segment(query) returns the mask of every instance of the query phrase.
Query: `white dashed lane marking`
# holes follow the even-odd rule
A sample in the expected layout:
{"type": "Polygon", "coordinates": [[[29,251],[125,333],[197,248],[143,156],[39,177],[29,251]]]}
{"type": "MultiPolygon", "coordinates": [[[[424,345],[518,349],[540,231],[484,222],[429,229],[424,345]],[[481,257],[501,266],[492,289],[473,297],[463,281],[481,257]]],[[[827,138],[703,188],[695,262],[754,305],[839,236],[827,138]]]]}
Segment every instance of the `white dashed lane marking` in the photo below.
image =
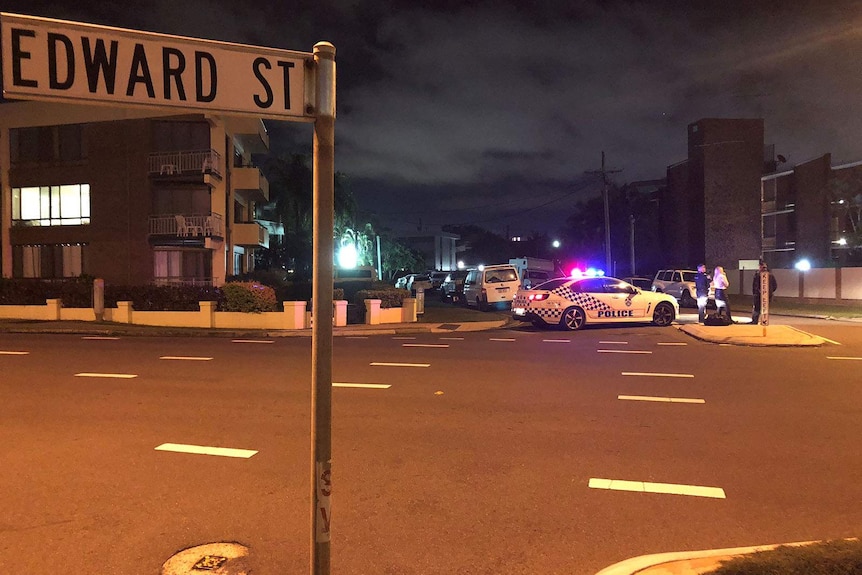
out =
{"type": "Polygon", "coordinates": [[[420,344],[406,343],[401,345],[403,347],[407,347],[428,348],[447,348],[450,346],[447,344],[420,344]]]}
{"type": "Polygon", "coordinates": [[[693,374],[660,373],[645,372],[621,372],[621,375],[626,376],[656,377],[679,378],[694,378],[693,374]]]}
{"type": "Polygon", "coordinates": [[[441,337],[438,339],[442,340],[457,341],[462,341],[466,338],[462,337],[441,337]]]}
{"type": "Polygon", "coordinates": [[[155,450],[182,453],[207,455],[248,459],[259,452],[254,450],[227,448],[182,444],[165,443],[156,447],[155,450]]]}
{"type": "Polygon", "coordinates": [[[381,362],[372,362],[368,365],[373,366],[398,367],[410,367],[425,368],[430,367],[430,364],[424,363],[403,363],[381,362]]]}
{"type": "Polygon", "coordinates": [[[628,341],[599,341],[599,344],[605,344],[624,345],[628,345],[628,341]]]}
{"type": "Polygon", "coordinates": [[[410,336],[411,337],[406,336],[402,337],[397,336],[392,338],[394,340],[414,340],[418,338],[414,337],[410,336]]]}
{"type": "Polygon", "coordinates": [[[8,355],[12,356],[23,355],[27,355],[31,353],[28,351],[0,351],[0,355],[8,355]]]}
{"type": "Polygon", "coordinates": [[[652,351],[634,350],[622,350],[598,349],[597,352],[600,353],[608,353],[629,354],[652,354],[652,351]]]}
{"type": "Polygon", "coordinates": [[[660,342],[656,345],[663,346],[687,346],[688,344],[684,342],[660,342]]]}
{"type": "Polygon", "coordinates": [[[209,361],[213,359],[212,357],[206,357],[184,356],[163,356],[158,359],[163,360],[174,360],[197,361],[209,361]]]}
{"type": "Polygon", "coordinates": [[[552,343],[571,343],[571,340],[565,339],[544,339],[541,341],[545,342],[552,343]]]}
{"type": "Polygon", "coordinates": [[[517,340],[514,338],[489,338],[489,341],[506,342],[514,342],[517,340]]]}
{"type": "Polygon", "coordinates": [[[388,389],[392,386],[388,384],[374,384],[352,383],[337,383],[333,382],[332,385],[333,387],[344,388],[352,388],[375,389],[388,389]]]}
{"type": "Polygon", "coordinates": [[[82,339],[87,340],[117,340],[121,339],[119,337],[107,336],[83,336],[82,339]]]}
{"type": "Polygon", "coordinates": [[[862,361],[862,357],[858,357],[838,356],[827,356],[827,359],[832,360],[851,360],[862,361]]]}
{"type": "Polygon", "coordinates": [[[589,487],[595,489],[602,489],[651,493],[681,495],[723,499],[727,499],[723,489],[716,487],[661,483],[593,478],[589,481],[589,487]]]}
{"type": "Polygon", "coordinates": [[[109,373],[96,373],[84,372],[75,374],[75,377],[102,378],[130,379],[138,377],[136,374],[109,373]]]}
{"type": "Polygon", "coordinates": [[[655,402],[683,403],[694,404],[705,404],[705,399],[689,398],[658,397],[648,396],[618,395],[618,400],[640,401],[655,402]]]}
{"type": "Polygon", "coordinates": [[[254,340],[240,339],[232,340],[232,343],[239,343],[260,344],[272,344],[275,342],[272,340],[254,340]]]}

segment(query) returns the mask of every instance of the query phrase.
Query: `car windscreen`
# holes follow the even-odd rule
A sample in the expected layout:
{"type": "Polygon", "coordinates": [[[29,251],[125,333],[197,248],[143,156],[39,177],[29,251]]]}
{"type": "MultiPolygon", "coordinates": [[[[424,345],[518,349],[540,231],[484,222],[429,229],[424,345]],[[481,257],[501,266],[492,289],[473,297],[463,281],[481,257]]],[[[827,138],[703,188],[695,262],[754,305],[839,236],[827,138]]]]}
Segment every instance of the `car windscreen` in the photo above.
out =
{"type": "Polygon", "coordinates": [[[518,275],[514,268],[509,269],[487,270],[486,273],[485,281],[491,283],[511,281],[518,281],[518,275]]]}

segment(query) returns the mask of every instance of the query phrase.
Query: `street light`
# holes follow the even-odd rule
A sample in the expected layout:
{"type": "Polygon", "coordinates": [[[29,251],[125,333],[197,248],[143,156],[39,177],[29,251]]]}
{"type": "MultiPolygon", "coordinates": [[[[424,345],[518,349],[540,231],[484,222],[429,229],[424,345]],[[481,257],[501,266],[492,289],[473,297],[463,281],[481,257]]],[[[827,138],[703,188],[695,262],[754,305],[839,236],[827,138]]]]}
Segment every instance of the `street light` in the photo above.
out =
{"type": "Polygon", "coordinates": [[[554,248],[559,248],[561,244],[561,242],[560,241],[555,239],[554,241],[553,239],[552,246],[554,248]]]}

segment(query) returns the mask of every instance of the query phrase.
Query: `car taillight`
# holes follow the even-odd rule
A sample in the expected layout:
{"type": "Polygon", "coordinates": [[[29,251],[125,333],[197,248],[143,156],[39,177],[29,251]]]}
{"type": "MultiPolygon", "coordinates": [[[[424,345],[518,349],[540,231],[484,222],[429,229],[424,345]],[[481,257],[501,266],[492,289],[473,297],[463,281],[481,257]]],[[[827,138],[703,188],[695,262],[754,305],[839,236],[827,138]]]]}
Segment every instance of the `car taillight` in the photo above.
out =
{"type": "Polygon", "coordinates": [[[548,298],[549,293],[536,293],[538,294],[533,294],[529,295],[529,300],[534,301],[540,301],[548,298]]]}

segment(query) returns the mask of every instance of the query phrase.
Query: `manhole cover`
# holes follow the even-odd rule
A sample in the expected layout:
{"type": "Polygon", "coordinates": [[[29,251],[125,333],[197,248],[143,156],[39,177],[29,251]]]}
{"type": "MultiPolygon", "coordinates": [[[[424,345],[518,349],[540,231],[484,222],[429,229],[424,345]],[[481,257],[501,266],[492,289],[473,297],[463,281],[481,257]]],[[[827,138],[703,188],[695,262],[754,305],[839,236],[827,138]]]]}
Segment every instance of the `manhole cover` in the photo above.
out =
{"type": "Polygon", "coordinates": [[[162,565],[161,575],[202,575],[202,573],[208,573],[220,575],[248,575],[251,571],[248,554],[248,548],[240,544],[223,542],[200,545],[180,551],[162,565]]]}

